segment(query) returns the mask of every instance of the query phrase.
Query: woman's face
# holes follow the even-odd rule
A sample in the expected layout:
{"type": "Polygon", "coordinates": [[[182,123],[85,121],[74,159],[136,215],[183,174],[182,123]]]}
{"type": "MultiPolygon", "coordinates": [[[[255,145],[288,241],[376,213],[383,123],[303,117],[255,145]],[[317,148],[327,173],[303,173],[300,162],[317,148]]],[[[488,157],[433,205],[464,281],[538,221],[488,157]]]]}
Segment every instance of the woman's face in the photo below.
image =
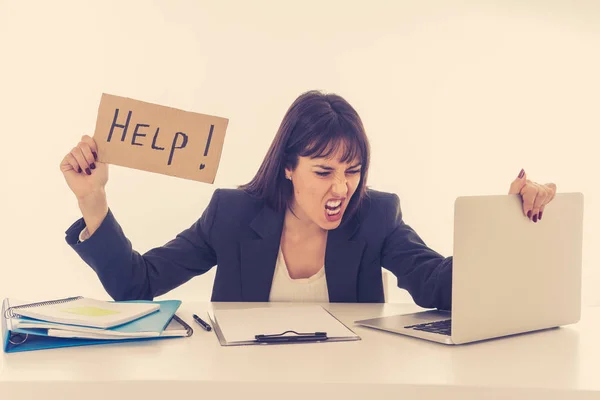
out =
{"type": "Polygon", "coordinates": [[[293,170],[285,169],[286,176],[291,178],[293,185],[294,196],[291,208],[295,215],[304,222],[313,223],[325,230],[335,229],[340,225],[343,215],[352,196],[358,187],[361,177],[361,168],[360,161],[345,163],[339,161],[342,154],[341,150],[327,158],[321,158],[299,157],[297,167],[293,170]]]}

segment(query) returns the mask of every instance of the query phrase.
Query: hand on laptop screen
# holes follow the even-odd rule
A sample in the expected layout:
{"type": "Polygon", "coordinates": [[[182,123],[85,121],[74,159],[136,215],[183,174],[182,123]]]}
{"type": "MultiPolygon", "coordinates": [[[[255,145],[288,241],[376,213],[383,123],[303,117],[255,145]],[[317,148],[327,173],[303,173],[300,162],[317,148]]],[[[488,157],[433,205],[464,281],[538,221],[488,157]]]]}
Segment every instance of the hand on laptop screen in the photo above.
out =
{"type": "Polygon", "coordinates": [[[525,171],[522,169],[516,179],[510,184],[509,194],[518,194],[522,197],[523,203],[523,211],[526,216],[535,223],[542,218],[545,206],[553,200],[557,189],[554,183],[541,184],[528,180],[525,171]]]}

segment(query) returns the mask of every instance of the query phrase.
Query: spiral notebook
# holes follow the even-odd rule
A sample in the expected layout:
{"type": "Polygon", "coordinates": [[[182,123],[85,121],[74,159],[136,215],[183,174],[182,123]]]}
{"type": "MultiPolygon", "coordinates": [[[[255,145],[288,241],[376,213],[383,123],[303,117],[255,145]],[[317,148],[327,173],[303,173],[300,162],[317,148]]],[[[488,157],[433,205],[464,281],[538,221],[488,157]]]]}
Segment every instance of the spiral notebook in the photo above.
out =
{"type": "Polygon", "coordinates": [[[66,298],[37,303],[29,303],[12,299],[4,299],[2,306],[2,331],[4,342],[3,350],[7,353],[23,351],[121,342],[180,337],[190,337],[193,333],[192,328],[175,314],[182,301],[177,300],[145,301],[105,302],[119,306],[140,305],[145,307],[136,309],[141,310],[156,309],[155,311],[123,324],[108,328],[98,328],[86,326],[66,324],[30,318],[23,316],[33,309],[41,310],[45,307],[56,306],[64,306],[68,304],[85,304],[76,300],[81,298],[66,298]]]}
{"type": "Polygon", "coordinates": [[[97,328],[110,328],[130,322],[159,310],[160,305],[152,302],[109,302],[79,296],[62,299],[12,306],[6,310],[5,317],[10,318],[20,318],[25,317],[54,323],[74,325],[97,328]]]}

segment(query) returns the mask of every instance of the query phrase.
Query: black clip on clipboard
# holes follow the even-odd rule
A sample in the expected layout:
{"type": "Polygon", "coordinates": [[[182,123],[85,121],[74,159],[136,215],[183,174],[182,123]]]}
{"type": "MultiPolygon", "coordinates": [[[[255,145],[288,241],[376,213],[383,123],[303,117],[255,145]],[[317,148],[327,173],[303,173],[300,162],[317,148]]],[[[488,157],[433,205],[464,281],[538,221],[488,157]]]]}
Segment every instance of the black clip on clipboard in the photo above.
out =
{"type": "Polygon", "coordinates": [[[285,343],[308,342],[313,342],[324,341],[328,339],[326,332],[302,333],[295,332],[290,330],[279,334],[263,335],[265,334],[255,335],[256,342],[265,343],[285,343]],[[285,335],[288,333],[293,333],[294,335],[285,335]]]}

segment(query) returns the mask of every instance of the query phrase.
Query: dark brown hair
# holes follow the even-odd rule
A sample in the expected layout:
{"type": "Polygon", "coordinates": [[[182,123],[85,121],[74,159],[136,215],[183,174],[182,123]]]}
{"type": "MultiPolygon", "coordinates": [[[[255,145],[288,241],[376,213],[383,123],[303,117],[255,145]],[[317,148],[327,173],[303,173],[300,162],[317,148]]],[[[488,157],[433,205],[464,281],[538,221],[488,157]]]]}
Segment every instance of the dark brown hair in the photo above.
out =
{"type": "Polygon", "coordinates": [[[257,173],[251,181],[239,187],[251,195],[263,199],[272,208],[281,212],[289,206],[293,197],[293,185],[285,176],[285,167],[294,170],[297,165],[299,156],[315,158],[326,158],[333,154],[342,146],[344,150],[340,162],[349,162],[357,160],[362,164],[360,182],[347,208],[347,217],[351,217],[358,208],[366,193],[366,179],[369,165],[370,149],[368,141],[361,119],[353,107],[339,95],[327,94],[314,90],[302,94],[296,99],[287,111],[272,143],[257,173]]]}

